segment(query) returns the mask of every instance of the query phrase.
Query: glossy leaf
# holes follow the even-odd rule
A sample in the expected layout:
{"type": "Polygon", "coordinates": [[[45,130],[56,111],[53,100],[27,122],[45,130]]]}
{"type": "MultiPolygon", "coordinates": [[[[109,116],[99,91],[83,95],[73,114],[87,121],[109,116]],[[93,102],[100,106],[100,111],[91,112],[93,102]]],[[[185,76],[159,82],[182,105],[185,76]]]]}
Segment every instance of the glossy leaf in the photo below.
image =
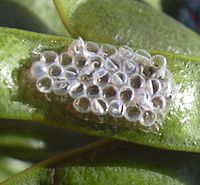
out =
{"type": "Polygon", "coordinates": [[[176,185],[192,185],[199,184],[200,181],[199,176],[199,163],[200,159],[198,155],[190,153],[178,153],[166,151],[161,151],[125,143],[111,143],[103,141],[91,144],[87,146],[44,161],[2,183],[2,185],[10,184],[15,185],[21,184],[22,185],[27,183],[37,185],[42,184],[83,185],[108,185],[122,185],[126,184],[145,185],[149,184],[176,185]]]}
{"type": "Polygon", "coordinates": [[[144,0],[145,2],[151,5],[156,9],[161,10],[162,9],[161,4],[162,0],[144,0]]]}
{"type": "Polygon", "coordinates": [[[1,70],[0,81],[0,93],[1,97],[0,102],[0,118],[9,119],[30,120],[41,123],[64,128],[96,136],[114,138],[166,149],[177,150],[200,152],[200,128],[199,123],[200,117],[199,113],[200,105],[199,82],[200,78],[199,74],[200,66],[200,59],[192,57],[161,52],[161,54],[167,57],[168,61],[168,67],[173,74],[176,82],[176,86],[180,88],[178,92],[178,96],[175,100],[173,105],[164,125],[157,134],[153,133],[148,134],[140,131],[137,131],[132,128],[119,127],[116,129],[107,123],[103,124],[96,124],[89,121],[84,121],[77,118],[66,110],[65,105],[53,97],[51,101],[48,101],[45,96],[38,93],[33,92],[30,83],[29,73],[27,69],[29,67],[31,52],[35,50],[40,51],[40,50],[49,49],[59,50],[73,40],[49,36],[16,30],[4,29],[2,28],[0,32],[0,46],[2,49],[0,52],[0,66],[1,70]]]}
{"type": "Polygon", "coordinates": [[[73,133],[62,129],[51,127],[47,125],[43,125],[32,122],[28,122],[15,120],[0,120],[0,156],[7,156],[19,159],[26,161],[37,162],[35,161],[40,161],[46,158],[73,148],[78,147],[90,142],[95,139],[78,133],[73,133]]]}
{"type": "Polygon", "coordinates": [[[16,3],[21,5],[24,7],[39,18],[43,23],[44,25],[48,25],[47,26],[54,34],[62,36],[69,36],[69,34],[64,27],[64,26],[58,15],[58,14],[53,3],[53,1],[49,0],[34,0],[36,1],[28,0],[22,0],[20,1],[16,0],[12,0],[10,1],[15,1],[16,3]]]}
{"type": "Polygon", "coordinates": [[[0,110],[3,119],[6,114],[9,115],[7,118],[17,119],[22,118],[26,119],[28,118],[31,120],[44,119],[43,112],[39,112],[29,105],[18,102],[15,101],[15,104],[12,100],[11,94],[16,92],[13,88],[14,82],[12,78],[12,73],[15,68],[19,67],[21,61],[28,58],[33,55],[33,52],[41,50],[41,48],[47,48],[58,49],[63,47],[73,39],[65,39],[60,37],[48,36],[43,35],[29,32],[22,31],[18,31],[13,29],[1,28],[0,35],[0,58],[1,62],[0,67],[1,69],[0,74],[0,78],[1,88],[0,95],[5,98],[0,98],[0,105],[1,103],[0,110]]]}
{"type": "Polygon", "coordinates": [[[69,35],[65,29],[57,13],[54,5],[52,1],[40,0],[33,1],[31,0],[1,0],[0,3],[0,26],[17,28],[32,31],[43,33],[61,35],[65,36],[69,35]]]}
{"type": "Polygon", "coordinates": [[[0,183],[5,180],[14,175],[15,175],[23,170],[24,170],[32,165],[31,164],[30,162],[26,162],[12,158],[8,157],[2,157],[1,155],[0,160],[0,183]]]}
{"type": "Polygon", "coordinates": [[[57,9],[67,29],[74,38],[80,36],[87,40],[92,40],[98,42],[104,42],[116,45],[128,45],[134,48],[141,48],[149,50],[158,50],[195,55],[200,55],[199,49],[200,47],[200,37],[196,34],[176,21],[142,1],[134,0],[125,0],[116,2],[115,0],[104,0],[100,1],[92,0],[82,0],[78,1],[74,0],[54,0],[57,9]]]}

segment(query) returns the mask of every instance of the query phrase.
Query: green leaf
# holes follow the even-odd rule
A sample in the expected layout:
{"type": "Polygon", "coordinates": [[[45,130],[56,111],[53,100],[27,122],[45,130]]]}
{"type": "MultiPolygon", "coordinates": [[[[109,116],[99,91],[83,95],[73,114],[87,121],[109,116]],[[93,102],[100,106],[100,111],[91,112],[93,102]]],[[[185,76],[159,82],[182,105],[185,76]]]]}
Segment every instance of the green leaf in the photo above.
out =
{"type": "Polygon", "coordinates": [[[187,151],[200,152],[200,128],[199,123],[200,117],[199,113],[200,107],[200,95],[199,90],[200,86],[199,82],[200,78],[200,59],[198,58],[168,53],[157,52],[167,57],[168,61],[168,67],[174,76],[177,85],[180,89],[169,114],[166,119],[165,124],[157,134],[153,133],[146,133],[129,128],[122,127],[114,128],[107,123],[103,124],[96,124],[89,121],[84,121],[77,118],[66,110],[65,103],[62,103],[55,95],[50,102],[43,95],[34,92],[31,86],[31,81],[29,73],[30,59],[34,50],[38,51],[48,49],[61,50],[73,40],[50,36],[10,29],[0,28],[0,47],[2,48],[0,51],[0,67],[1,71],[0,78],[0,118],[9,119],[27,120],[64,128],[96,136],[113,138],[127,141],[166,149],[187,151]]]}
{"type": "Polygon", "coordinates": [[[52,1],[40,0],[41,1],[23,0],[1,0],[0,3],[0,25],[6,27],[10,27],[23,29],[33,31],[44,33],[61,35],[65,36],[69,35],[65,29],[57,13],[54,5],[52,1]]]}
{"type": "Polygon", "coordinates": [[[95,139],[94,138],[83,135],[77,133],[73,133],[62,129],[50,127],[46,125],[37,124],[37,123],[21,121],[13,120],[0,120],[0,154],[6,156],[12,157],[23,160],[28,161],[35,162],[40,161],[46,158],[73,148],[81,146],[95,139]]]}
{"type": "Polygon", "coordinates": [[[151,5],[156,9],[161,10],[162,9],[161,4],[162,0],[145,0],[143,1],[151,5]]]}
{"type": "Polygon", "coordinates": [[[177,53],[196,55],[200,55],[199,49],[200,47],[200,37],[176,21],[149,5],[141,1],[135,0],[126,0],[117,2],[114,0],[103,0],[99,1],[93,0],[53,0],[61,17],[67,29],[74,38],[80,36],[87,40],[92,40],[98,42],[104,42],[116,45],[128,45],[134,48],[141,48],[149,50],[154,50],[169,51],[177,53]]]}
{"type": "Polygon", "coordinates": [[[18,31],[14,29],[0,28],[0,47],[2,48],[0,51],[0,58],[1,62],[0,67],[1,71],[0,72],[0,79],[1,89],[0,93],[1,97],[5,97],[0,99],[0,105],[1,118],[23,119],[27,120],[27,119],[35,121],[44,119],[43,111],[37,111],[30,105],[15,101],[11,100],[12,98],[11,94],[16,92],[14,82],[12,77],[12,73],[14,69],[19,67],[21,61],[26,59],[33,55],[33,51],[39,51],[43,48],[56,49],[63,47],[68,43],[72,41],[72,39],[64,39],[64,38],[39,34],[23,31],[18,31]]]}
{"type": "Polygon", "coordinates": [[[2,183],[2,185],[13,184],[11,185],[26,184],[37,185],[42,184],[83,185],[122,185],[126,184],[145,185],[151,184],[174,185],[186,185],[190,184],[192,185],[200,183],[199,175],[199,165],[200,159],[198,155],[190,153],[173,152],[156,150],[126,143],[116,143],[102,140],[79,149],[74,150],[59,156],[44,161],[2,183]]]}
{"type": "Polygon", "coordinates": [[[37,16],[42,21],[43,25],[45,25],[55,34],[62,36],[69,36],[69,33],[68,33],[59,17],[52,0],[41,0],[37,1],[27,0],[19,0],[21,1],[15,0],[10,0],[15,2],[20,5],[21,5],[31,12],[33,14],[37,16]]]}
{"type": "Polygon", "coordinates": [[[0,183],[5,180],[14,175],[15,175],[23,170],[24,170],[29,167],[30,167],[31,163],[30,162],[26,162],[12,158],[8,157],[2,157],[1,155],[0,160],[0,183]]]}

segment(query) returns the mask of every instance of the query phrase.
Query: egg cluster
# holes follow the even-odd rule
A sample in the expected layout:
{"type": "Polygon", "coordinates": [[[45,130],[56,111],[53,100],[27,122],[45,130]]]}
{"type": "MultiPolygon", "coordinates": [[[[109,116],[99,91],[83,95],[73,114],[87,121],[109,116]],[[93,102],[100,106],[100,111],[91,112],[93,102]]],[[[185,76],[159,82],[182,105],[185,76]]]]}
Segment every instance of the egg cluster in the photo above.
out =
{"type": "Polygon", "coordinates": [[[93,42],[84,42],[81,38],[77,38],[66,50],[59,54],[53,51],[45,51],[39,54],[40,56],[38,61],[34,61],[31,67],[31,74],[36,80],[36,87],[39,92],[47,94],[52,93],[59,96],[68,95],[73,99],[73,108],[80,113],[92,113],[97,116],[101,116],[108,115],[115,118],[119,118],[123,117],[130,122],[136,123],[137,122],[146,127],[159,124],[161,116],[166,113],[171,98],[173,94],[173,81],[172,76],[166,66],[167,64],[166,58],[160,55],[151,56],[147,51],[143,50],[134,51],[127,46],[124,46],[117,48],[109,44],[104,44],[100,46],[93,42]]]}

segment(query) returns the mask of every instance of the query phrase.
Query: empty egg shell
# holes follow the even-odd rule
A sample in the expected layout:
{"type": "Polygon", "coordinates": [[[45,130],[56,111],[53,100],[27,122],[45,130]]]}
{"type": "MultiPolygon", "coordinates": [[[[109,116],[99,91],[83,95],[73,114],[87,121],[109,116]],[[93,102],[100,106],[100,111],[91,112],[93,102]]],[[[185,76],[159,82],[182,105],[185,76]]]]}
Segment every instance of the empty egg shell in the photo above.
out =
{"type": "Polygon", "coordinates": [[[51,64],[48,66],[48,71],[49,75],[53,78],[57,78],[63,75],[64,70],[63,69],[62,65],[55,63],[51,64]]]}
{"type": "Polygon", "coordinates": [[[120,87],[126,84],[128,80],[127,75],[124,73],[120,71],[115,73],[112,75],[112,83],[115,84],[115,85],[120,87]]]}
{"type": "Polygon", "coordinates": [[[107,44],[103,44],[101,48],[102,49],[103,55],[104,57],[108,57],[114,55],[117,51],[116,47],[112,46],[114,45],[107,44]]]}
{"type": "Polygon", "coordinates": [[[42,93],[50,93],[52,90],[53,85],[53,81],[51,77],[47,75],[45,76],[43,76],[37,79],[36,84],[37,89],[42,93]]]}
{"type": "Polygon", "coordinates": [[[138,121],[141,116],[142,112],[141,112],[140,108],[137,107],[133,105],[134,106],[128,106],[125,111],[125,118],[130,121],[133,122],[134,122],[138,121]]]}
{"type": "Polygon", "coordinates": [[[84,97],[80,97],[74,100],[73,105],[74,109],[81,113],[86,113],[90,112],[90,104],[91,104],[89,99],[88,98],[83,96],[84,97]]]}
{"type": "Polygon", "coordinates": [[[85,94],[85,85],[83,83],[79,82],[74,82],[74,83],[69,85],[69,95],[74,99],[75,99],[85,94]]]}
{"type": "Polygon", "coordinates": [[[72,64],[73,57],[74,56],[66,52],[65,52],[60,55],[59,56],[59,61],[60,65],[64,66],[62,67],[65,68],[72,64]]]}
{"type": "Polygon", "coordinates": [[[45,51],[41,53],[40,56],[42,57],[39,59],[47,64],[50,64],[58,61],[58,54],[54,51],[45,51]]]}
{"type": "Polygon", "coordinates": [[[109,105],[108,109],[109,113],[111,116],[119,118],[119,117],[123,117],[124,111],[125,108],[123,103],[121,101],[117,100],[114,100],[110,102],[109,105]]]}
{"type": "Polygon", "coordinates": [[[88,42],[87,41],[86,46],[87,51],[92,53],[97,54],[99,52],[100,48],[98,44],[93,42],[88,42]]]}
{"type": "Polygon", "coordinates": [[[130,102],[134,97],[134,92],[131,88],[127,86],[128,87],[122,87],[120,90],[119,95],[120,99],[124,102],[130,102]]]}
{"type": "Polygon", "coordinates": [[[105,100],[101,98],[96,98],[98,99],[95,99],[92,101],[91,110],[94,114],[99,115],[103,115],[107,114],[108,110],[108,104],[105,100]]]}
{"type": "Polygon", "coordinates": [[[44,75],[46,75],[48,70],[47,71],[47,67],[46,64],[42,61],[36,61],[36,62],[32,64],[31,69],[31,75],[36,78],[38,78],[44,75]]]}

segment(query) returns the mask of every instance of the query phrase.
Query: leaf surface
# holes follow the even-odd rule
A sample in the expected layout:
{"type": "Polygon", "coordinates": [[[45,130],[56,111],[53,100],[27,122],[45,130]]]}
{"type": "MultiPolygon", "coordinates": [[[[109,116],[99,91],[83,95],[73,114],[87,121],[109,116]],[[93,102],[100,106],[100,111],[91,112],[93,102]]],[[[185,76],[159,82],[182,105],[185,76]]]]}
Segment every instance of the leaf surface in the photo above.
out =
{"type": "Polygon", "coordinates": [[[20,159],[21,160],[35,162],[40,161],[54,155],[65,151],[74,148],[78,147],[90,142],[95,139],[82,134],[70,132],[66,130],[58,128],[50,127],[46,124],[46,125],[42,124],[38,124],[34,122],[28,122],[16,120],[0,120],[0,152],[1,156],[8,156],[14,158],[20,159]]]}
{"type": "Polygon", "coordinates": [[[54,5],[52,1],[40,0],[41,1],[23,0],[1,0],[0,5],[0,26],[9,27],[27,30],[32,31],[49,34],[53,34],[66,36],[69,35],[63,25],[57,13],[54,5]]]}
{"type": "Polygon", "coordinates": [[[49,101],[44,96],[39,93],[32,91],[29,75],[28,76],[29,70],[27,70],[27,75],[22,72],[30,66],[30,59],[33,51],[36,51],[52,49],[57,51],[62,49],[72,41],[72,39],[61,38],[16,30],[1,28],[0,33],[0,47],[2,48],[0,51],[0,97],[0,118],[9,119],[32,121],[54,126],[60,127],[87,134],[96,136],[113,138],[132,142],[166,149],[187,151],[200,152],[200,127],[199,123],[200,117],[199,113],[200,107],[200,97],[199,90],[200,86],[199,82],[200,78],[200,59],[198,58],[163,52],[157,52],[167,57],[168,61],[168,67],[174,76],[177,88],[179,88],[177,97],[165,121],[164,125],[157,134],[153,133],[146,133],[129,128],[123,127],[114,128],[107,123],[101,124],[96,124],[90,121],[83,121],[67,111],[64,104],[56,97],[49,101]]]}
{"type": "Polygon", "coordinates": [[[168,51],[177,53],[196,55],[200,55],[199,49],[200,47],[200,38],[198,35],[165,14],[155,9],[150,5],[142,1],[134,0],[125,0],[116,2],[115,0],[103,0],[99,1],[93,0],[53,0],[56,6],[62,20],[71,35],[75,38],[79,36],[83,37],[86,40],[91,40],[102,43],[110,43],[116,45],[128,45],[134,48],[140,48],[150,50],[168,51]]]}
{"type": "Polygon", "coordinates": [[[31,166],[31,163],[30,162],[26,162],[12,158],[8,157],[2,157],[1,155],[0,160],[0,183],[5,180],[27,168],[31,166]]]}
{"type": "Polygon", "coordinates": [[[43,25],[46,25],[54,34],[67,37],[68,36],[69,38],[69,33],[68,33],[59,17],[54,5],[53,1],[39,0],[40,1],[25,0],[21,1],[15,0],[11,0],[11,2],[15,2],[28,10],[34,15],[35,15],[41,20],[43,25]]]}
{"type": "Polygon", "coordinates": [[[116,143],[103,140],[89,145],[52,158],[40,163],[2,183],[2,185],[13,184],[11,185],[24,184],[30,184],[35,185],[44,184],[48,185],[52,184],[73,185],[118,185],[129,184],[142,185],[153,184],[172,185],[170,184],[179,185],[194,185],[199,183],[199,168],[198,164],[200,160],[199,156],[197,154],[187,153],[163,151],[147,148],[131,144],[123,143],[116,143]]]}

